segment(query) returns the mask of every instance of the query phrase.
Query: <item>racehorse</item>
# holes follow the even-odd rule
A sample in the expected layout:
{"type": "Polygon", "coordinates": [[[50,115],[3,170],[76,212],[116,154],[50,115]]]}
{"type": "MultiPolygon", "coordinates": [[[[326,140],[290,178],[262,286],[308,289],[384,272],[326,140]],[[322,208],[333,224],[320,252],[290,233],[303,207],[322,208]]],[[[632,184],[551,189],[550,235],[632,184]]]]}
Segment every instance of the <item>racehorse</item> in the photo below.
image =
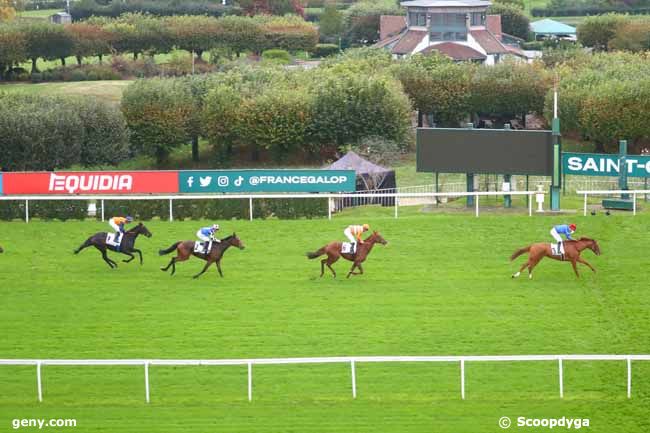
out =
{"type": "Polygon", "coordinates": [[[328,258],[321,260],[321,273],[320,277],[323,277],[325,270],[325,264],[330,269],[336,278],[336,273],[331,265],[337,261],[340,257],[353,262],[352,267],[347,275],[347,279],[352,275],[359,275],[363,274],[363,270],[361,263],[365,261],[376,242],[386,246],[387,242],[376,230],[370,236],[361,243],[358,244],[356,254],[344,253],[341,252],[342,246],[342,242],[336,241],[331,242],[318,250],[314,252],[309,252],[306,254],[309,259],[314,259],[327,253],[328,258]],[[353,272],[355,268],[359,268],[359,272],[353,272]]]}
{"type": "Polygon", "coordinates": [[[192,255],[207,261],[201,272],[192,277],[197,278],[205,272],[212,263],[215,263],[221,278],[223,275],[220,264],[222,258],[225,252],[230,246],[234,246],[242,250],[245,246],[235,233],[223,239],[219,242],[212,242],[211,250],[207,253],[194,252],[195,241],[192,240],[176,242],[168,248],[163,250],[159,250],[159,255],[163,255],[168,254],[175,250],[177,251],[177,255],[171,259],[168,266],[159,268],[163,271],[167,271],[171,265],[172,268],[171,275],[174,275],[176,262],[188,260],[192,255]]]}
{"type": "Polygon", "coordinates": [[[124,233],[119,247],[114,246],[106,243],[107,232],[99,232],[90,237],[78,248],[73,253],[77,254],[82,250],[90,246],[96,247],[101,253],[104,261],[112,268],[116,268],[118,264],[107,256],[107,250],[115,251],[131,257],[127,260],[122,261],[127,264],[135,258],[133,252],[139,254],[140,264],[144,263],[141,251],[134,247],[137,237],[141,234],[150,238],[153,234],[141,223],[138,224],[124,233]]]}
{"type": "Polygon", "coordinates": [[[529,276],[532,280],[532,270],[545,256],[560,261],[570,261],[577,277],[579,278],[577,266],[577,262],[581,263],[587,266],[594,272],[596,272],[595,268],[585,260],[580,257],[580,253],[587,248],[591,249],[597,256],[601,254],[599,246],[596,240],[584,237],[577,240],[564,241],[565,255],[553,255],[550,243],[536,243],[517,250],[513,253],[510,259],[511,261],[515,259],[526,252],[530,253],[527,262],[523,264],[518,272],[512,275],[512,279],[518,277],[523,269],[528,267],[529,276]]]}
{"type": "Polygon", "coordinates": [[[0,245],[0,253],[3,253],[4,251],[4,250],[0,245]]]}

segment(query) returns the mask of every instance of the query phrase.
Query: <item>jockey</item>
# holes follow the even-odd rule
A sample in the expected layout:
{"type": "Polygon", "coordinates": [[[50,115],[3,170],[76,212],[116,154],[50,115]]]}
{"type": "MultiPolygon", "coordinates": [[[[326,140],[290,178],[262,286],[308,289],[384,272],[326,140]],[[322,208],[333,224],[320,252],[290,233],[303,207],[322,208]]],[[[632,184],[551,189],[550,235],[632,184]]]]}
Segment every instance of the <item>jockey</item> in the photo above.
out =
{"type": "Polygon", "coordinates": [[[222,241],[216,238],[215,234],[220,228],[218,224],[212,224],[211,226],[202,228],[197,231],[196,235],[201,241],[205,242],[206,250],[210,240],[218,243],[222,241]]]}
{"type": "Polygon", "coordinates": [[[561,250],[561,246],[563,241],[561,235],[565,235],[567,240],[572,240],[574,239],[570,236],[576,231],[577,227],[575,224],[564,224],[560,225],[557,225],[552,228],[550,232],[551,236],[554,238],[557,243],[559,252],[561,250]]]}
{"type": "Polygon", "coordinates": [[[361,237],[362,233],[369,230],[369,224],[364,224],[362,225],[351,225],[347,227],[344,231],[344,235],[349,239],[353,247],[353,252],[356,253],[357,249],[357,243],[363,244],[363,241],[361,237]]]}
{"type": "Polygon", "coordinates": [[[116,234],[116,240],[117,242],[121,241],[121,237],[125,230],[124,228],[126,223],[130,223],[133,222],[133,218],[131,216],[121,217],[117,216],[109,219],[109,225],[115,230],[116,234]]]}

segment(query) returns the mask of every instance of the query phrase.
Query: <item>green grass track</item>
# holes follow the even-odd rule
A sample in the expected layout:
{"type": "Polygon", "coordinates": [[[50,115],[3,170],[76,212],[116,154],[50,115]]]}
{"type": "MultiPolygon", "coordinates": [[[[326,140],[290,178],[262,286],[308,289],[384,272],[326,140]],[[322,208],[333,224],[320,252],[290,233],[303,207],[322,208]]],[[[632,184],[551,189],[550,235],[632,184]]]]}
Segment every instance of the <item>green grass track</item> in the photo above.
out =
{"type": "MultiPolygon", "coordinates": [[[[133,262],[111,271],[93,248],[74,256],[71,251],[91,234],[109,227],[99,222],[0,222],[0,243],[6,251],[0,255],[0,358],[223,358],[382,355],[619,354],[650,353],[649,215],[552,217],[482,214],[479,219],[467,214],[450,215],[405,213],[401,219],[390,218],[390,208],[383,217],[370,213],[368,218],[337,217],[332,220],[264,221],[220,221],[224,235],[235,230],[248,248],[228,251],[223,262],[224,279],[213,268],[196,281],[190,277],[202,267],[198,259],[178,264],[174,277],[158,270],[171,256],[158,257],[157,250],[182,239],[191,239],[203,222],[146,222],[154,237],[137,241],[145,256],[143,267],[133,262]],[[550,225],[570,219],[578,224],[579,234],[598,239],[603,253],[599,258],[587,251],[582,255],[599,270],[596,275],[581,266],[582,279],[576,280],[569,264],[543,260],[532,278],[510,279],[517,266],[507,259],[515,249],[535,241],[548,240],[550,225]],[[349,279],[319,278],[319,261],[306,259],[304,254],[342,236],[343,227],[352,222],[368,222],[390,242],[374,249],[365,266],[366,275],[349,279]]],[[[246,401],[246,367],[150,367],[152,404],[145,404],[142,367],[43,367],[44,402],[36,402],[35,368],[0,366],[0,431],[12,431],[12,418],[76,418],[78,428],[42,431],[109,432],[497,432],[500,416],[590,418],[588,432],[625,433],[650,431],[650,363],[633,362],[632,399],[627,400],[625,362],[565,362],[564,399],[559,399],[557,363],[467,363],[467,400],[461,401],[458,364],[357,364],[358,399],[352,400],[349,365],[254,366],[253,402],[246,401]]],[[[340,277],[349,269],[349,262],[335,264],[340,277]]],[[[530,428],[522,431],[550,431],[530,428]]]]}

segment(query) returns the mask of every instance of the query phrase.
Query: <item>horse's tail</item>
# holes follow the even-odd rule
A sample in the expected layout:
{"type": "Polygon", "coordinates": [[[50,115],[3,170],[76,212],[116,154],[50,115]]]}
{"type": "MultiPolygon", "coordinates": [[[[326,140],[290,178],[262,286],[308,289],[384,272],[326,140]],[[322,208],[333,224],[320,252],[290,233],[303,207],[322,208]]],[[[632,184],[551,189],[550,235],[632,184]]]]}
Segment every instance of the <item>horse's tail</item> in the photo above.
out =
{"type": "Polygon", "coordinates": [[[159,250],[159,255],[163,255],[168,254],[175,250],[180,243],[181,245],[181,241],[175,243],[168,248],[159,250]]]}
{"type": "Polygon", "coordinates": [[[318,250],[314,252],[307,252],[306,255],[309,259],[314,259],[324,254],[325,254],[325,247],[323,247],[318,250]]]}
{"type": "Polygon", "coordinates": [[[75,250],[74,249],[74,254],[78,254],[80,251],[89,246],[92,245],[92,238],[93,237],[89,238],[75,250]]]}
{"type": "Polygon", "coordinates": [[[521,255],[530,250],[531,246],[531,245],[524,247],[517,250],[511,255],[510,259],[511,261],[514,260],[521,255]]]}

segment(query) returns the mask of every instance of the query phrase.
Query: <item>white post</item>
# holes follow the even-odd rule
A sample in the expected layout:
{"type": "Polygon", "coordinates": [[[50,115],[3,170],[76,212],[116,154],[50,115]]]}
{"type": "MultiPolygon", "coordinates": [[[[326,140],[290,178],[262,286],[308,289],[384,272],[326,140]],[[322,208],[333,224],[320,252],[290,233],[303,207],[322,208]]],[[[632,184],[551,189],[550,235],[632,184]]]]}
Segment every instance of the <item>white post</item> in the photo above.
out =
{"type": "Polygon", "coordinates": [[[559,372],[559,384],[560,398],[563,398],[564,394],[563,383],[563,365],[562,358],[558,358],[559,372]]]}
{"type": "Polygon", "coordinates": [[[355,362],[353,358],[351,361],[351,370],[352,390],[352,394],[354,399],[356,399],[357,394],[356,389],[356,381],[355,362]]]}
{"type": "Polygon", "coordinates": [[[25,222],[28,223],[29,221],[29,200],[25,200],[25,222]]]}
{"type": "Polygon", "coordinates": [[[249,198],[249,220],[252,221],[253,221],[253,199],[251,195],[249,198]]]}
{"type": "Polygon", "coordinates": [[[632,198],[633,196],[633,215],[636,215],[636,193],[633,193],[632,198]]]}
{"type": "Polygon", "coordinates": [[[396,195],[395,197],[395,202],[394,217],[397,218],[398,218],[398,213],[399,199],[396,195]]]}
{"type": "Polygon", "coordinates": [[[630,399],[631,397],[631,385],[632,381],[631,370],[631,358],[628,357],[627,362],[627,398],[630,399]]]}
{"type": "Polygon", "coordinates": [[[173,220],[173,207],[172,200],[170,197],[169,202],[169,221],[172,222],[173,220]]]}
{"type": "Polygon", "coordinates": [[[42,402],[42,390],[41,369],[41,361],[37,361],[37,380],[38,400],[40,402],[42,402]]]}
{"type": "Polygon", "coordinates": [[[461,380],[461,397],[463,401],[465,398],[465,363],[464,358],[460,360],[461,380]]]}
{"type": "Polygon", "coordinates": [[[331,220],[332,216],[332,206],[333,202],[331,197],[328,197],[328,220],[331,220]]]}
{"type": "Polygon", "coordinates": [[[150,396],[149,375],[149,362],[145,361],[144,365],[145,385],[145,390],[146,402],[149,403],[150,401],[150,396]]]}
{"type": "Polygon", "coordinates": [[[479,195],[475,195],[475,216],[478,217],[479,217],[479,195]]]}
{"type": "Polygon", "coordinates": [[[529,194],[528,197],[529,209],[529,216],[532,216],[532,204],[533,194],[529,194]]]}
{"type": "Polygon", "coordinates": [[[104,203],[105,203],[104,199],[101,199],[101,221],[104,222],[105,220],[105,210],[104,203]]]}
{"type": "Polygon", "coordinates": [[[587,193],[585,193],[584,196],[583,214],[583,216],[586,216],[587,214],[587,193]]]}
{"type": "Polygon", "coordinates": [[[252,401],[252,364],[250,361],[248,364],[248,400],[251,401],[252,401]]]}

